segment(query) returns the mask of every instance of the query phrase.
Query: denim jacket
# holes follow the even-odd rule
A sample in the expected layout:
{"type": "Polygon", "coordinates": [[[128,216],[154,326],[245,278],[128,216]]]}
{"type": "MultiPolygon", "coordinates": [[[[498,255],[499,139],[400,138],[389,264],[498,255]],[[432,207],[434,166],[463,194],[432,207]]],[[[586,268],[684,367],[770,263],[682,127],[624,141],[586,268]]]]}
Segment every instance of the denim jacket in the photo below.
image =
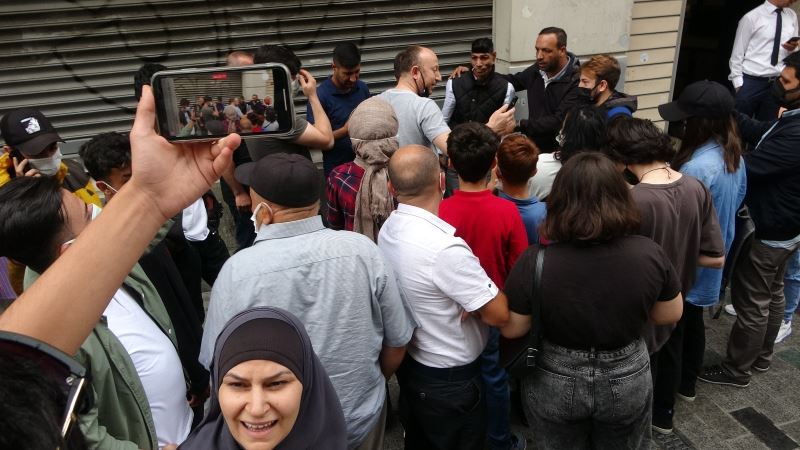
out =
{"type": "MultiPolygon", "coordinates": [[[[741,157],[739,167],[735,173],[727,173],[723,155],[723,148],[714,140],[710,140],[696,149],[690,160],[680,168],[680,172],[694,177],[701,181],[710,191],[724,240],[726,254],[730,249],[735,231],[735,215],[745,196],[747,186],[744,160],[741,157]]],[[[686,301],[697,306],[709,306],[717,303],[719,299],[722,276],[722,269],[715,269],[698,267],[696,283],[686,295],[686,301]]]]}

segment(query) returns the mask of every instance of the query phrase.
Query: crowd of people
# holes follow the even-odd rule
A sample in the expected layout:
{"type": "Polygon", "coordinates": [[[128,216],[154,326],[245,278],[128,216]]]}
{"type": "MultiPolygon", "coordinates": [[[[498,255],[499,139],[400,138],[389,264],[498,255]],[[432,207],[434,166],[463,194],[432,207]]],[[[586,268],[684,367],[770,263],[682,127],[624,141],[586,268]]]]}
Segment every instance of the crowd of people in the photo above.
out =
{"type": "MultiPolygon", "coordinates": [[[[253,94],[250,101],[245,101],[243,96],[229,97],[227,103],[223,103],[223,98],[218,96],[217,100],[210,96],[198,96],[196,101],[193,105],[188,98],[182,98],[179,102],[179,121],[182,127],[178,135],[179,137],[217,135],[227,133],[257,133],[267,131],[277,131],[279,127],[275,110],[269,95],[262,101],[257,94],[253,94]]],[[[166,67],[156,67],[157,70],[166,70],[166,67]]]]}
{"type": "MultiPolygon", "coordinates": [[[[144,66],[134,78],[138,107],[130,135],[104,132],[81,146],[83,166],[60,155],[58,132],[40,111],[28,107],[5,113],[0,122],[5,151],[0,162],[0,287],[6,310],[0,317],[0,448],[95,449],[382,448],[390,406],[387,381],[395,375],[400,388],[397,408],[407,449],[525,449],[527,440],[510,429],[511,395],[519,395],[537,448],[649,448],[651,432],[672,433],[676,399],[694,401],[699,381],[745,388],[755,373],[769,370],[774,345],[789,333],[798,294],[795,269],[800,237],[800,160],[792,143],[800,139],[800,56],[778,29],[776,36],[765,41],[782,58],[773,61],[772,116],[759,121],[725,85],[697,80],[658,111],[666,121],[684,124],[679,145],[651,121],[633,117],[637,99],[616,90],[621,68],[614,57],[600,54],[582,62],[567,50],[567,33],[558,27],[543,28],[536,38],[536,63],[518,74],[498,74],[492,40],[480,37],[471,44],[471,67],[457,67],[448,79],[443,110],[429,96],[442,77],[434,49],[409,46],[394,57],[395,86],[375,96],[360,78],[361,52],[353,43],[341,43],[333,50],[332,74],[319,84],[288,47],[271,45],[229,54],[228,65],[283,62],[308,100],[307,114],[296,116],[292,133],[242,140],[235,132],[264,126],[265,101],[233,98],[222,109],[209,98],[181,101],[182,123],[196,131],[220,121],[220,140],[181,145],[169,143],[154,132],[154,100],[147,79],[162,67],[144,66]],[[728,271],[736,319],[722,364],[704,367],[704,308],[719,303],[728,271]],[[234,219],[237,252],[230,256],[216,228],[221,207],[208,188],[221,177],[223,196],[234,219]],[[535,364],[509,377],[506,349],[519,342],[537,347],[535,364]],[[521,89],[528,93],[529,117],[515,120],[514,98],[521,89]],[[322,149],[324,179],[310,159],[310,149],[322,149]],[[212,287],[207,309],[202,303],[201,279],[212,287]],[[742,233],[747,218],[755,234],[742,233]]],[[[789,0],[767,0],[790,19],[789,0]]]]}

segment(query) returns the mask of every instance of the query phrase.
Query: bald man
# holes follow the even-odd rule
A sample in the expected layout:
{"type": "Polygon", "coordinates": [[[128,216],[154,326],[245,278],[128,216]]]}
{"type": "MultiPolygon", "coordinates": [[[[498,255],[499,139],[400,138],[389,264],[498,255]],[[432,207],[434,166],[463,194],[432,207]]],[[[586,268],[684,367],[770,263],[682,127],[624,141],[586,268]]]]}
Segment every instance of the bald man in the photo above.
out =
{"type": "Polygon", "coordinates": [[[436,156],[426,146],[412,145],[400,148],[392,157],[389,164],[390,189],[397,197],[399,205],[385,223],[378,237],[378,245],[395,270],[398,280],[419,323],[407,348],[407,355],[397,374],[400,387],[400,413],[405,429],[405,448],[482,449],[486,438],[486,412],[480,368],[479,357],[487,342],[488,325],[501,326],[507,322],[509,315],[506,296],[491,281],[466,243],[454,235],[455,229],[437,217],[445,181],[436,156]],[[438,399],[435,406],[424,399],[429,396],[438,399]]]}
{"type": "MultiPolygon", "coordinates": [[[[430,97],[436,84],[442,80],[437,55],[429,48],[415,45],[408,47],[396,55],[394,62],[394,70],[397,83],[395,87],[378,95],[393,106],[399,122],[398,140],[401,146],[417,144],[427,146],[435,145],[442,153],[447,154],[447,138],[451,130],[445,121],[441,109],[430,97]]],[[[487,124],[492,130],[501,135],[510,133],[514,127],[514,110],[504,105],[492,114],[487,124]]]]}
{"type": "Polygon", "coordinates": [[[252,52],[242,51],[238,51],[233,51],[228,54],[226,60],[226,64],[229,66],[237,67],[241,66],[254,65],[254,55],[252,52]]]}

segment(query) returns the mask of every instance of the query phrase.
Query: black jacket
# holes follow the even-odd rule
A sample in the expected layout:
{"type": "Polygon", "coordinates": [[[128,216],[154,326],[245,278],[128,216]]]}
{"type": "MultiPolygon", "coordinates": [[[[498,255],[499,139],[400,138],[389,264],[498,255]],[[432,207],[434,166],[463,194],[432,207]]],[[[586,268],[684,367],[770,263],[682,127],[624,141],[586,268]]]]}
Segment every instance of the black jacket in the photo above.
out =
{"type": "Polygon", "coordinates": [[[744,139],[756,148],[744,157],[748,183],[745,201],[755,225],[755,238],[770,240],[788,240],[800,234],[800,110],[797,115],[784,116],[777,121],[774,128],[770,129],[775,122],[765,122],[756,120],[737,112],[737,120],[744,139]],[[761,139],[769,129],[768,135],[761,139]]]}
{"type": "Polygon", "coordinates": [[[503,76],[512,84],[516,91],[527,90],[527,97],[529,113],[529,118],[520,122],[520,129],[533,140],[542,152],[551,152],[557,149],[558,145],[555,138],[561,128],[564,119],[568,111],[577,105],[581,104],[578,87],[580,75],[580,63],[575,55],[568,53],[569,60],[563,75],[551,81],[546,89],[538,67],[535,63],[522,72],[503,76]]]}

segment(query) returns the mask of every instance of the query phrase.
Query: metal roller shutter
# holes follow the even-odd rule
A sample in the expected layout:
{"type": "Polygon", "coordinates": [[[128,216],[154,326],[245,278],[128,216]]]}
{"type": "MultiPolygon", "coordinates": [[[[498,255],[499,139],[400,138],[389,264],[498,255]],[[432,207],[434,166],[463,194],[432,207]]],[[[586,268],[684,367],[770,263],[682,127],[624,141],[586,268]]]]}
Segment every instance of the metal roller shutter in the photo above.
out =
{"type": "MultiPolygon", "coordinates": [[[[362,49],[362,78],[374,93],[393,85],[392,61],[395,54],[410,43],[429,46],[437,52],[444,76],[455,66],[468,61],[469,43],[476,37],[491,36],[493,0],[417,1],[364,0],[360,1],[256,1],[107,0],[61,1],[33,0],[16,4],[4,4],[0,14],[0,60],[0,113],[22,106],[36,106],[43,110],[66,139],[88,138],[102,131],[129,131],[134,104],[132,84],[133,74],[143,62],[158,62],[171,68],[204,67],[224,64],[226,54],[231,50],[251,49],[266,43],[281,43],[290,46],[301,58],[304,64],[320,81],[330,73],[330,57],[333,46],[342,41],[355,41],[362,49]]],[[[444,82],[440,84],[434,96],[442,98],[444,82]]]]}

